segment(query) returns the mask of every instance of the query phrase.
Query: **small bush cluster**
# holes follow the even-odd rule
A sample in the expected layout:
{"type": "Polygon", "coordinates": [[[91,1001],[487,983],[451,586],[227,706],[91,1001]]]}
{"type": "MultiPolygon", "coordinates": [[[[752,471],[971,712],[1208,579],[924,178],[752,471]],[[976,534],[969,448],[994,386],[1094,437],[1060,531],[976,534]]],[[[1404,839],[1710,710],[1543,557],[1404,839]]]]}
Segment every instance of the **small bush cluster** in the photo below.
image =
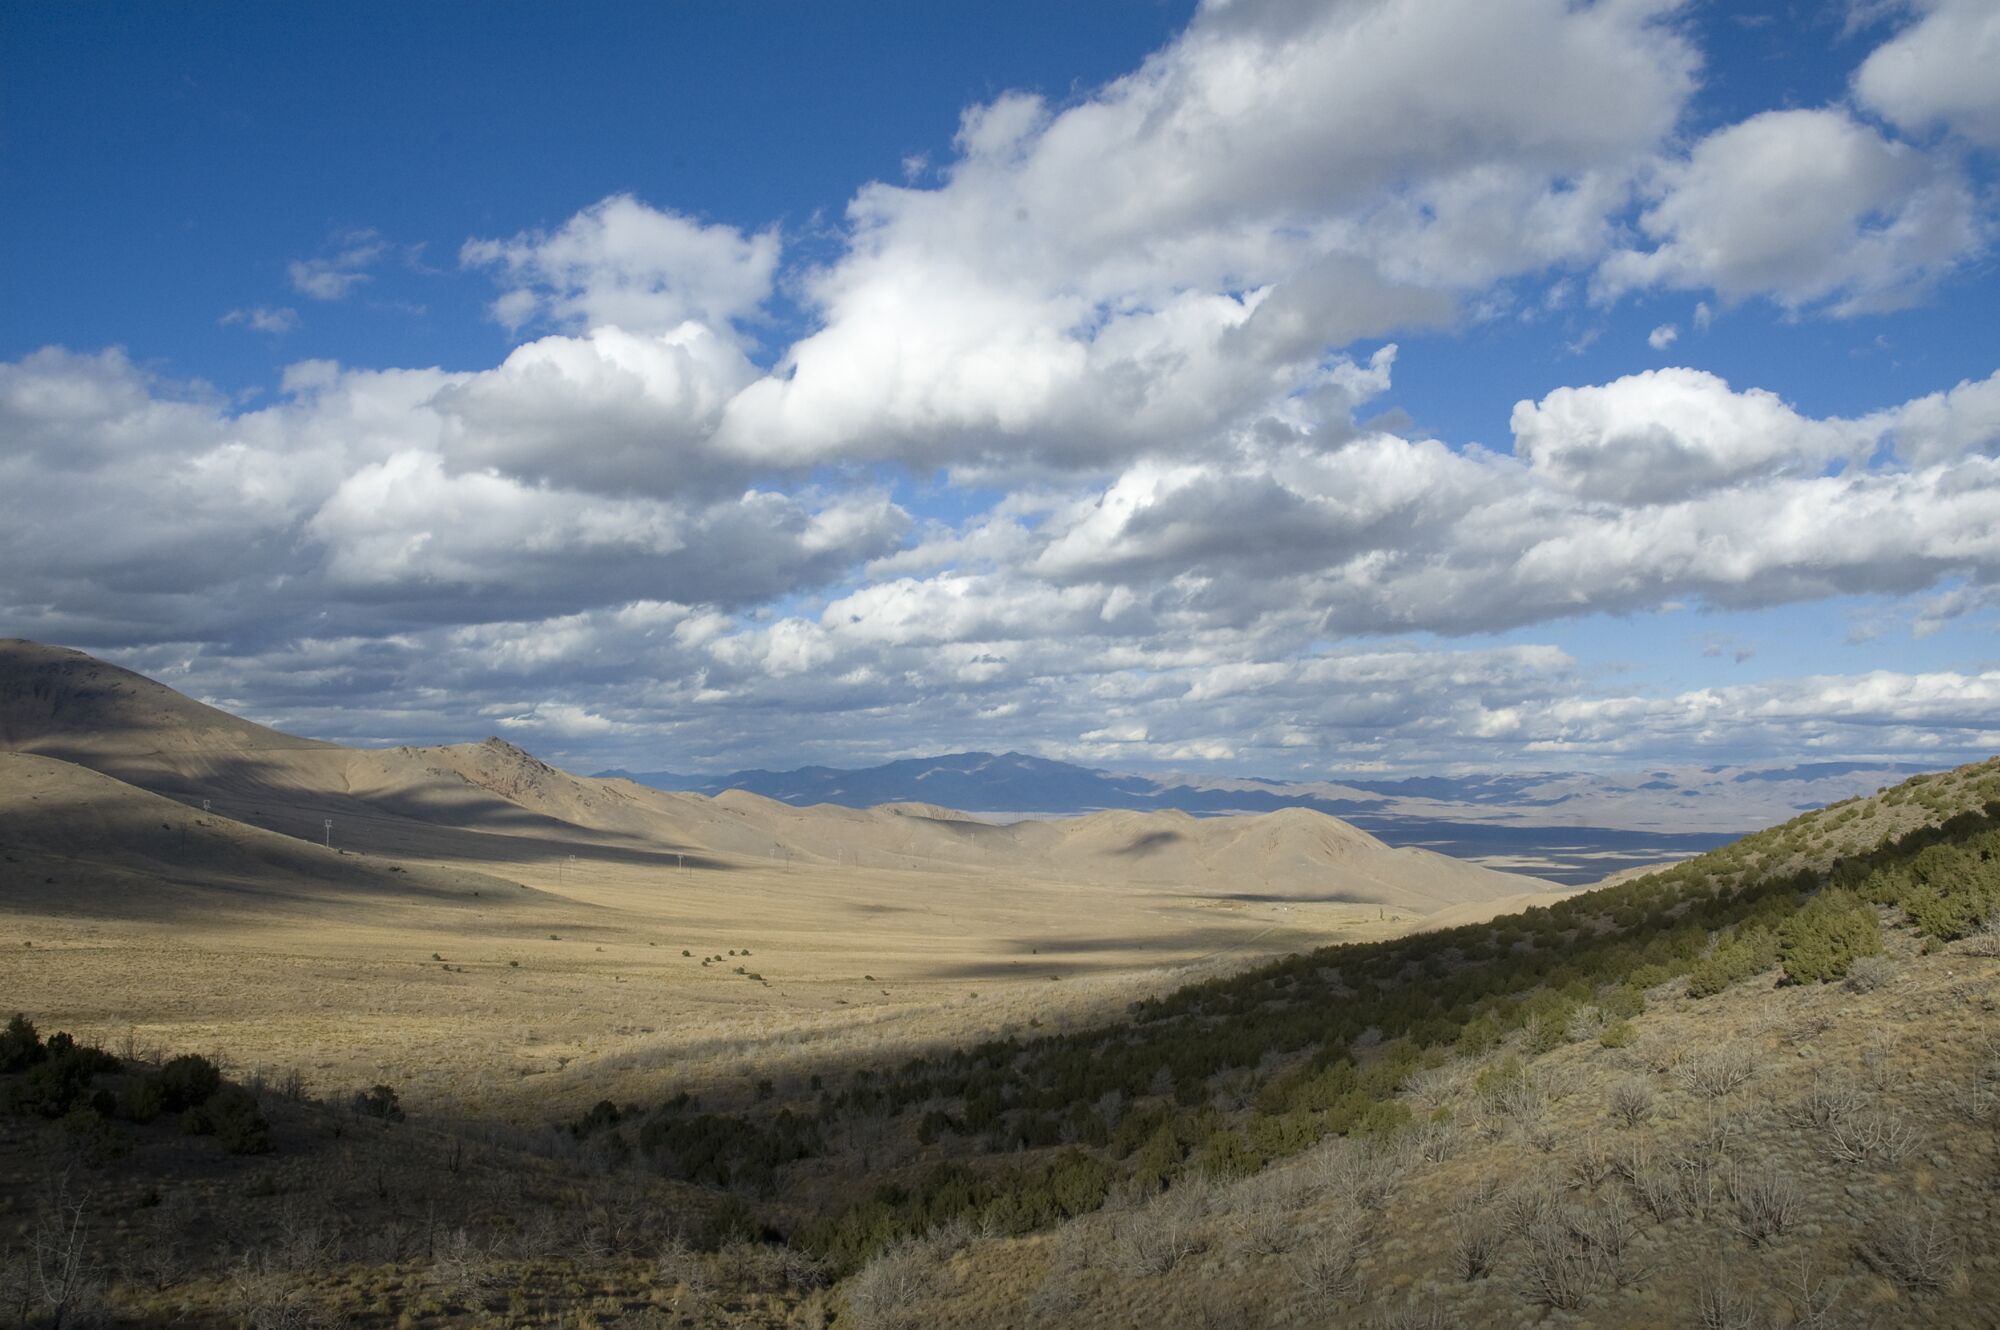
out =
{"type": "Polygon", "coordinates": [[[398,1092],[392,1087],[378,1084],[365,1091],[359,1092],[353,1098],[351,1106],[356,1115],[389,1123],[404,1121],[405,1114],[400,1104],[398,1092]]]}
{"type": "Polygon", "coordinates": [[[193,1135],[212,1135],[232,1154],[262,1154],[273,1148],[269,1128],[255,1097],[240,1087],[225,1084],[216,1066],[199,1055],[181,1055],[152,1070],[126,1064],[101,1048],[82,1044],[60,1030],[43,1041],[31,1021],[17,1013],[0,1036],[0,1070],[18,1077],[7,1090],[7,1103],[16,1113],[62,1121],[70,1136],[84,1147],[86,1157],[102,1161],[124,1152],[128,1144],[110,1130],[114,1118],[142,1126],[165,1115],[178,1114],[182,1130],[193,1135]]]}

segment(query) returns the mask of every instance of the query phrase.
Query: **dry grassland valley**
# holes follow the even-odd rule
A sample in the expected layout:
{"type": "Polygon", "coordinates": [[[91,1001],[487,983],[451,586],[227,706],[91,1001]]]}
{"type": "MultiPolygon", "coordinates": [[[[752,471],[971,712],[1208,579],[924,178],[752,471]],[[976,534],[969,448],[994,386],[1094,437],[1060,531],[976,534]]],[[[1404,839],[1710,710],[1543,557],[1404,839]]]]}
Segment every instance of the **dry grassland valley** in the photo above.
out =
{"type": "Polygon", "coordinates": [[[2000,1326],[2000,760],[1915,776],[1696,855],[1579,888],[1387,842],[1304,807],[1238,816],[1120,810],[1002,822],[927,804],[797,806],[734,789],[706,795],[567,773],[506,742],[376,749],[323,743],[259,726],[84,653],[14,639],[0,645],[0,1326],[840,1328],[1335,1328],[2000,1326]]]}

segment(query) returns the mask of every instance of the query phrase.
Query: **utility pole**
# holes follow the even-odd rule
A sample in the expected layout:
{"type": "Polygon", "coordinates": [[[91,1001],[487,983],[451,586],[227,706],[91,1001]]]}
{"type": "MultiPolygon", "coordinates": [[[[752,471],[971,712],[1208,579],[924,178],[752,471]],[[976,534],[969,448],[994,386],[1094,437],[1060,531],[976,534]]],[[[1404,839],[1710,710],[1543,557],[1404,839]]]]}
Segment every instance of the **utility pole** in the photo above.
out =
{"type": "Polygon", "coordinates": [[[330,849],[331,845],[331,832],[332,822],[330,818],[324,821],[324,843],[325,847],[330,849]]]}

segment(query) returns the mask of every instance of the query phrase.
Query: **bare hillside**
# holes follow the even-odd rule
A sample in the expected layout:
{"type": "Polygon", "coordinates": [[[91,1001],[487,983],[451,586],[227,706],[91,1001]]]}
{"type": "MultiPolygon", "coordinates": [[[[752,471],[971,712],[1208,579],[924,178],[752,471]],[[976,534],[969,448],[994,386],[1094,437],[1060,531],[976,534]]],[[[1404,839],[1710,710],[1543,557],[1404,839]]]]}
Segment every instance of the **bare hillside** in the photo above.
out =
{"type": "Polygon", "coordinates": [[[289,736],[193,701],[159,683],[74,651],[13,640],[0,645],[0,747],[62,758],[160,795],[294,837],[322,841],[331,820],[335,843],[383,856],[477,867],[612,857],[662,869],[745,860],[805,867],[999,874],[1018,880],[1175,888],[1206,898],[1337,902],[1418,912],[1471,908],[1552,886],[1419,850],[1392,848],[1337,818],[1302,810],[1200,820],[1183,813],[1102,813],[1080,818],[994,826],[945,809],[916,805],[797,808],[733,790],[714,799],[564,773],[503,740],[429,748],[355,749],[289,736]]]}

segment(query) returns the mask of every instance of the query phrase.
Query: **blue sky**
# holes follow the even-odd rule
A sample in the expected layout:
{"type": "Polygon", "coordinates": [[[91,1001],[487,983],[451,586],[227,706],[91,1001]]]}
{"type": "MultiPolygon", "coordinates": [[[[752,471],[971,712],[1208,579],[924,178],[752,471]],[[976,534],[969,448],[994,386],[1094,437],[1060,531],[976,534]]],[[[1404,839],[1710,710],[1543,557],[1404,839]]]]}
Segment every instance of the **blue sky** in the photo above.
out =
{"type": "Polygon", "coordinates": [[[1960,760],[2000,745],[2000,336],[1995,336],[2000,17],[1979,0],[1821,6],[1234,0],[1226,4],[799,5],[29,6],[0,10],[0,631],[90,648],[278,725],[364,743],[504,735],[570,765],[717,769],[1009,746],[1106,765],[1299,775],[1877,756],[1960,760]]]}

